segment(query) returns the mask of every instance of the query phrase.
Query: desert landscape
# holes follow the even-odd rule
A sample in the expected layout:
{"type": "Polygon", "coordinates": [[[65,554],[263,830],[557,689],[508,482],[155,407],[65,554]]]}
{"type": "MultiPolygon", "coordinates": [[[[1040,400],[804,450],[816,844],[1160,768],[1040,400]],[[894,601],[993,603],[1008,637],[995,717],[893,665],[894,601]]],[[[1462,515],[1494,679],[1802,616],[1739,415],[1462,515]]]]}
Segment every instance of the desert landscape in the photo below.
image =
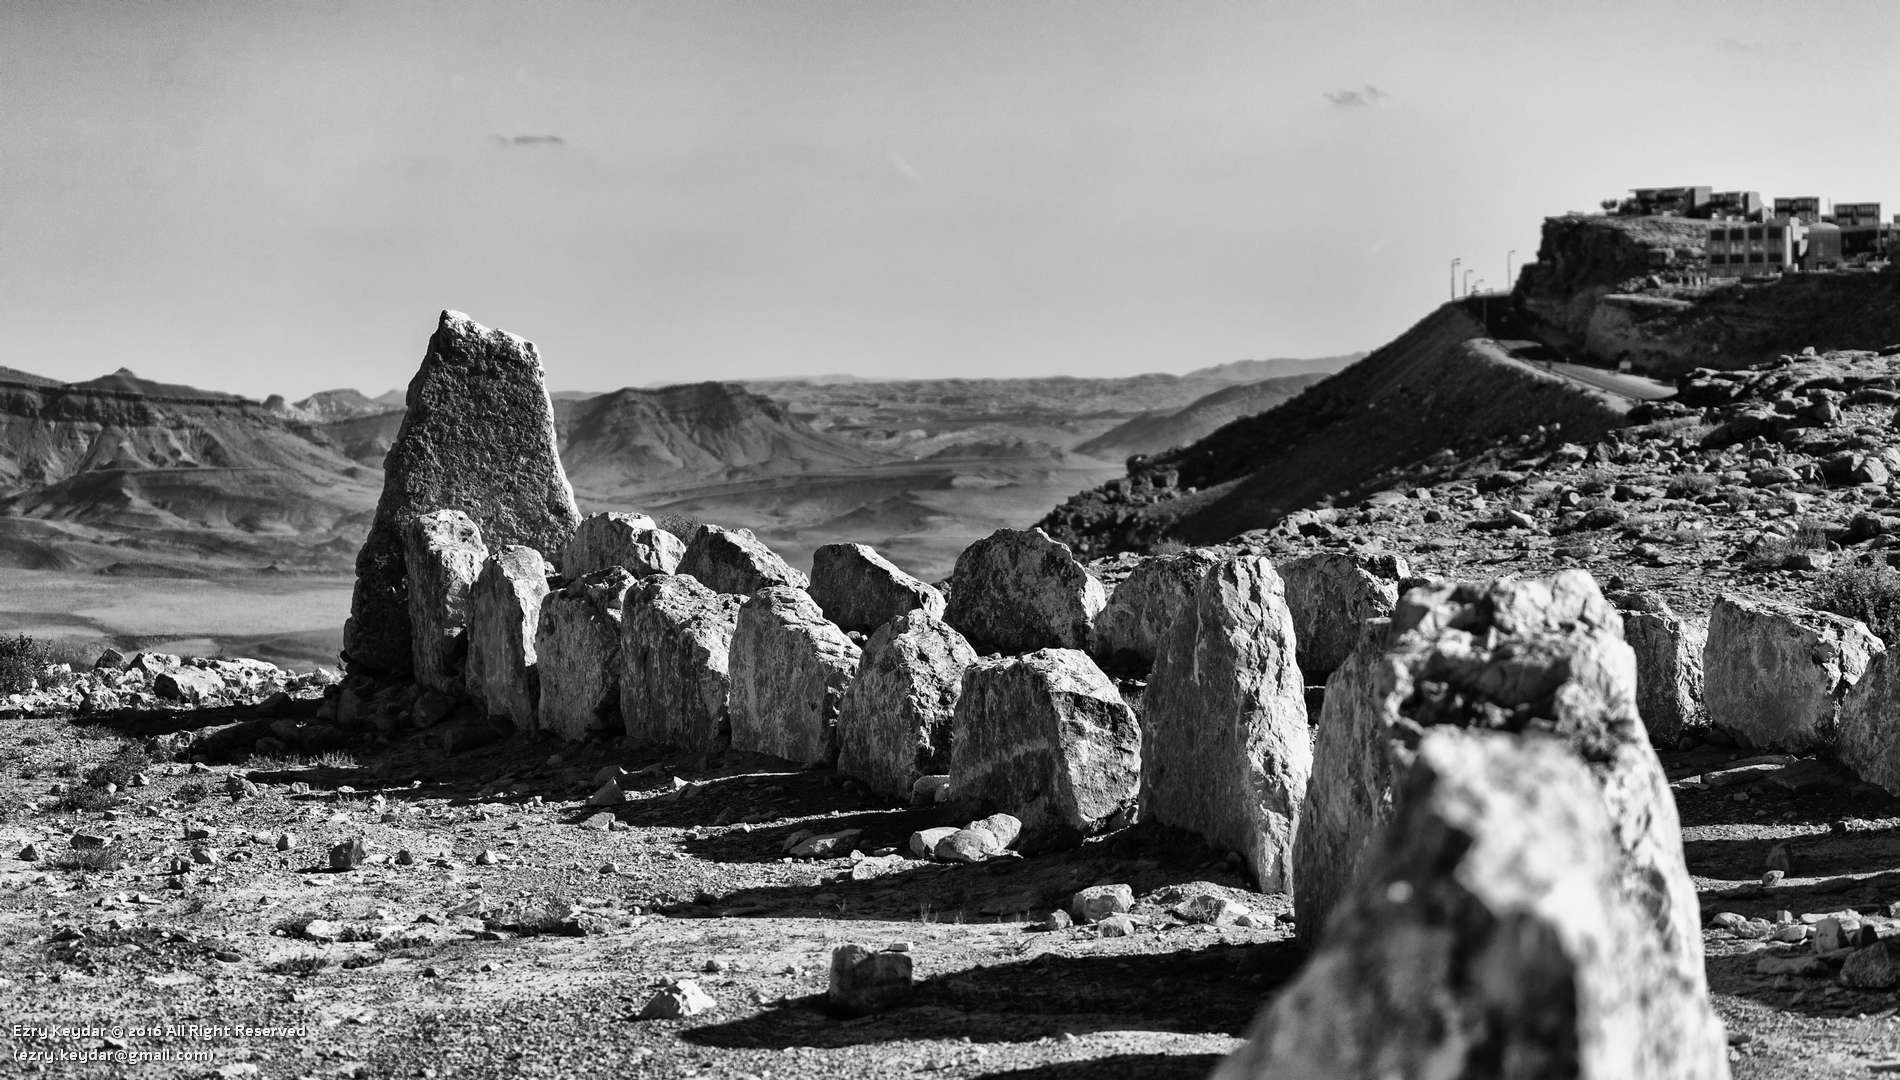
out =
{"type": "MultiPolygon", "coordinates": [[[[1900,160],[1847,104],[1882,99],[1886,69],[1799,37],[1770,11],[1602,10],[1232,5],[463,3],[14,5],[0,40],[9,336],[0,385],[0,1049],[19,1076],[1120,1080],[1799,1080],[1900,1074],[1900,223],[1872,198],[1900,160]],[[1624,187],[1655,174],[1762,186],[1624,187]],[[1822,74],[1771,58],[1826,55],[1822,74]]],[[[1811,25],[1878,41],[1887,13],[1822,5],[1811,25]]]]}

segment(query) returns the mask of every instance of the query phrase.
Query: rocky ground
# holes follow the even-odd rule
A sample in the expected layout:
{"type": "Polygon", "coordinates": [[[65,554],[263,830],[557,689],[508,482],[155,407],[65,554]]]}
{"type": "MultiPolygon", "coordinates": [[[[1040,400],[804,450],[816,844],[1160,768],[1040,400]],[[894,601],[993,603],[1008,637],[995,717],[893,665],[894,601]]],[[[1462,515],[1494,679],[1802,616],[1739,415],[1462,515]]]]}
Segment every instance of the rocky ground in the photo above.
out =
{"type": "MultiPolygon", "coordinates": [[[[143,1054],[145,1074],[189,1076],[693,1076],[1202,1077],[1300,960],[1286,897],[1248,892],[1235,867],[1189,838],[1140,825],[1065,853],[954,866],[909,858],[912,831],[960,822],[951,807],[890,808],[833,774],[750,756],[644,758],[613,742],[575,745],[525,736],[444,759],[418,737],[394,741],[370,756],[250,757],[238,764],[155,762],[140,752],[154,730],[230,726],[229,709],[105,719],[17,718],[0,790],[0,980],[11,1054],[26,1074],[116,1077],[143,1054]],[[918,981],[911,1001],[872,1017],[838,1018],[825,1008],[829,955],[843,942],[908,949],[918,981]],[[1137,900],[1127,922],[1063,927],[1055,917],[1081,888],[1126,883],[1137,900]],[[654,996],[683,979],[712,998],[706,1012],[680,1019],[641,1019],[654,996]],[[822,858],[785,855],[798,833],[862,832],[822,858]],[[353,869],[332,868],[331,847],[358,839],[367,858],[353,869]],[[621,776],[624,803],[588,806],[604,775],[621,776]],[[1214,925],[1194,897],[1235,901],[1214,925]],[[31,1055],[91,1053],[105,1059],[47,1061],[31,1055]]],[[[1891,992],[1848,989],[1811,941],[1817,917],[1850,910],[1874,922],[1900,897],[1900,803],[1812,760],[1733,761],[1737,752],[1708,748],[1667,755],[1708,929],[1709,974],[1742,1077],[1822,1077],[1900,1070],[1900,1003],[1891,992]]]]}
{"type": "MultiPolygon", "coordinates": [[[[439,732],[337,743],[315,706],[325,679],[159,660],[8,703],[9,751],[0,769],[0,994],[9,1016],[7,1052],[30,1074],[118,1077],[136,1060],[151,1075],[1203,1077],[1301,960],[1287,897],[1250,892],[1237,866],[1190,838],[1141,824],[1065,852],[954,865],[910,857],[913,831],[965,822],[953,807],[892,808],[836,774],[746,755],[651,757],[617,741],[571,744],[527,735],[445,755],[439,732]],[[905,950],[917,975],[911,999],[867,1018],[834,1015],[825,1002],[831,951],[843,943],[905,950]],[[1128,918],[1064,926],[1077,891],[1110,883],[1130,886],[1128,918]],[[642,1018],[671,987],[693,1016],[642,1018]],[[617,777],[622,801],[595,798],[605,779],[617,777]],[[801,839],[849,835],[792,853],[801,839]]],[[[1678,403],[1642,406],[1629,426],[1587,445],[1551,431],[1407,471],[1366,502],[1306,511],[1229,546],[1276,554],[1357,549],[1400,553],[1421,576],[1482,577],[1584,566],[1611,588],[1646,588],[1697,614],[1721,591],[1806,598],[1830,566],[1886,563],[1897,532],[1899,357],[1799,356],[1759,371],[1690,375],[1678,403]]],[[[1843,966],[1844,944],[1900,916],[1900,802],[1824,763],[1692,743],[1664,753],[1703,910],[1709,979],[1740,1078],[1900,1074],[1900,997],[1843,966]]],[[[1112,581],[1128,561],[1097,564],[1112,581]]]]}

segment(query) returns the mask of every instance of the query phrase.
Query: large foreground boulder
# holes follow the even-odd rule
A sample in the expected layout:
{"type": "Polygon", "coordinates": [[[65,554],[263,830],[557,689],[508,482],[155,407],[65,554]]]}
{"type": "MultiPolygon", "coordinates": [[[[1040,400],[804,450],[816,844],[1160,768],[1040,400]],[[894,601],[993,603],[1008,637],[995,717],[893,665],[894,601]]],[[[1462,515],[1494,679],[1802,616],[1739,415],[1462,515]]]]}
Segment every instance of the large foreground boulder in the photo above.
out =
{"type": "Polygon", "coordinates": [[[1093,620],[1107,603],[1103,584],[1076,561],[1067,545],[1050,539],[1041,529],[1001,529],[970,546],[957,558],[944,620],[961,632],[978,652],[1016,654],[1051,648],[1089,650],[1093,643],[1093,620]]]}
{"type": "Polygon", "coordinates": [[[470,516],[491,548],[521,543],[543,551],[559,551],[580,518],[558,455],[552,411],[535,347],[521,338],[481,326],[459,312],[445,311],[407,393],[405,416],[384,463],[384,487],[370,531],[357,559],[351,614],[345,628],[344,655],[351,674],[383,678],[408,676],[412,670],[411,625],[406,598],[407,571],[401,535],[408,518],[438,509],[459,507],[470,516]]]}
{"type": "Polygon", "coordinates": [[[954,795],[987,810],[1007,812],[1022,821],[1026,846],[1047,848],[1095,834],[1124,819],[1139,796],[1142,733],[1134,714],[1111,682],[1084,652],[1047,648],[1024,656],[978,661],[966,673],[956,708],[950,773],[954,795]]]}
{"type": "Polygon", "coordinates": [[[802,589],[809,583],[804,574],[794,569],[747,529],[727,530],[715,525],[703,524],[698,527],[679,560],[676,573],[690,575],[716,592],[749,596],[764,588],[785,585],[802,589]]]}
{"type": "Polygon", "coordinates": [[[411,632],[411,661],[416,684],[448,695],[461,693],[468,645],[466,636],[469,592],[488,554],[478,526],[463,512],[447,508],[409,518],[404,527],[404,555],[407,578],[407,606],[411,632]]]}
{"type": "Polygon", "coordinates": [[[1610,596],[1622,619],[1625,639],[1636,656],[1638,707],[1653,745],[1674,750],[1686,739],[1707,731],[1708,717],[1704,699],[1703,665],[1708,626],[1707,620],[1679,617],[1662,596],[1643,592],[1627,592],[1610,596]]]}
{"type": "Polygon", "coordinates": [[[505,716],[523,730],[535,728],[538,697],[538,666],[535,642],[541,607],[548,592],[549,565],[539,551],[524,545],[510,545],[490,554],[470,591],[466,686],[469,696],[479,702],[490,716],[505,716]]]}
{"type": "Polygon", "coordinates": [[[647,515],[614,512],[591,514],[582,520],[561,555],[561,574],[569,580],[611,566],[621,566],[637,577],[676,571],[685,549],[679,538],[661,528],[647,515]]]}
{"type": "Polygon", "coordinates": [[[1312,941],[1362,865],[1366,852],[1390,816],[1392,792],[1423,731],[1436,727],[1485,728],[1522,737],[1556,737],[1587,765],[1608,816],[1619,861],[1619,888],[1633,909],[1652,913],[1658,960],[1700,981],[1703,967],[1698,903],[1685,865],[1678,817],[1665,775],[1635,708],[1635,657],[1621,638],[1619,617],[1586,572],[1565,571],[1545,579],[1503,579],[1486,584],[1447,584],[1412,589],[1401,598],[1388,628],[1371,630],[1328,684],[1315,744],[1315,768],[1296,841],[1295,892],[1296,927],[1303,940],[1312,941]],[[1382,633],[1390,635],[1390,651],[1376,651],[1382,633]]]}
{"type": "Polygon", "coordinates": [[[637,742],[715,753],[727,750],[731,740],[729,659],[742,598],[715,592],[689,576],[660,574],[644,578],[629,592],[623,612],[620,687],[621,712],[626,735],[637,742]]]}
{"type": "Polygon", "coordinates": [[[758,752],[798,762],[831,765],[837,757],[836,724],[844,693],[856,672],[862,653],[841,630],[826,619],[817,604],[803,590],[788,586],[762,588],[745,602],[738,615],[730,656],[732,748],[758,752]]]}
{"type": "Polygon", "coordinates": [[[1286,891],[1291,885],[1295,827],[1313,764],[1301,673],[1296,664],[1293,625],[1273,563],[1263,557],[1241,557],[1208,569],[1188,608],[1173,623],[1156,658],[1142,705],[1141,800],[1143,818],[1196,832],[1218,848],[1239,852],[1263,891],[1286,891]]]}
{"type": "Polygon", "coordinates": [[[1213,1080],[1307,1080],[1311,1078],[1484,1077],[1490,1080],[1721,1080],[1729,1075],[1726,1036],[1711,1008],[1699,967],[1692,976],[1672,964],[1657,939],[1653,916],[1624,886],[1625,857],[1591,771],[1573,749],[1554,738],[1432,728],[1425,731],[1401,780],[1396,814],[1307,964],[1254,1023],[1247,1043],[1216,1069],[1213,1080]]]}
{"type": "Polygon", "coordinates": [[[966,669],[977,660],[974,650],[954,629],[923,610],[913,610],[882,625],[865,644],[858,671],[843,700],[837,726],[839,772],[863,781],[872,791],[897,801],[906,801],[920,776],[948,774],[954,715],[966,669]]]}
{"type": "Polygon", "coordinates": [[[1198,550],[1142,558],[1131,573],[1116,586],[1094,621],[1093,654],[1111,670],[1145,671],[1153,664],[1168,630],[1176,618],[1192,606],[1195,587],[1219,560],[1198,550]]]}
{"type": "Polygon", "coordinates": [[[945,599],[937,589],[909,575],[864,544],[832,544],[819,547],[814,551],[809,593],[829,620],[844,630],[869,633],[914,609],[939,618],[945,610],[945,599]]]}
{"type": "Polygon", "coordinates": [[[539,679],[538,726],[574,741],[619,732],[624,728],[619,712],[619,657],[622,613],[626,596],[636,579],[625,569],[615,566],[580,577],[547,596],[543,601],[536,638],[539,679]]]}
{"type": "Polygon", "coordinates": [[[1723,594],[1712,607],[1703,664],[1709,724],[1747,748],[1799,753],[1832,740],[1840,699],[1856,683],[1885,645],[1862,623],[1845,617],[1779,602],[1723,594]]]}
{"type": "Polygon", "coordinates": [[[1275,566],[1282,580],[1298,643],[1297,663],[1309,684],[1321,685],[1350,655],[1367,620],[1389,617],[1397,601],[1400,582],[1411,574],[1405,559],[1390,555],[1364,555],[1328,552],[1279,561],[1275,566]]]}

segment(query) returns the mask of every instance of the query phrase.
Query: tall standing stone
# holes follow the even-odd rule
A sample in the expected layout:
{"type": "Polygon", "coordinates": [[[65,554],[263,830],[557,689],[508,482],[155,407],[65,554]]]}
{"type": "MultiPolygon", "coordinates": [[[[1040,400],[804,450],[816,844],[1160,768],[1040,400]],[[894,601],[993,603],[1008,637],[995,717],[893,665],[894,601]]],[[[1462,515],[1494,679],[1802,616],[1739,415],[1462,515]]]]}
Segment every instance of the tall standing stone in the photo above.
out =
{"type": "Polygon", "coordinates": [[[842,629],[868,634],[908,612],[918,610],[934,617],[942,617],[946,600],[938,590],[904,572],[866,544],[832,544],[819,547],[814,551],[809,593],[828,619],[842,629]]]}
{"type": "Polygon", "coordinates": [[[621,621],[625,598],[635,579],[626,569],[615,566],[580,577],[544,598],[535,638],[539,677],[538,726],[573,741],[622,731],[619,691],[621,621]]]}
{"type": "Polygon", "coordinates": [[[1485,1077],[1494,1080],[1725,1080],[1729,1075],[1727,1038],[1710,1005],[1700,967],[1690,974],[1670,962],[1650,912],[1624,887],[1625,855],[1588,765],[1558,739],[1436,727],[1425,730],[1400,780],[1395,816],[1302,971],[1260,1015],[1244,1044],[1213,1073],[1213,1080],[1304,1080],[1321,1077],[1485,1077]]]}
{"type": "Polygon", "coordinates": [[[733,749],[763,753],[797,762],[831,765],[837,757],[836,722],[844,694],[862,658],[858,647],[824,616],[817,604],[800,589],[784,585],[758,590],[739,610],[729,662],[732,683],[731,728],[733,749]]]}
{"type": "Polygon", "coordinates": [[[1239,852],[1263,891],[1286,891],[1291,885],[1295,828],[1313,764],[1301,673],[1294,660],[1295,637],[1280,578],[1267,558],[1242,556],[1207,570],[1189,607],[1173,623],[1162,644],[1143,699],[1141,785],[1142,817],[1196,832],[1218,848],[1239,852]]]}
{"type": "Polygon", "coordinates": [[[727,530],[715,525],[701,524],[687,545],[676,569],[676,573],[690,575],[716,592],[749,596],[764,588],[776,586],[806,587],[808,580],[803,573],[792,568],[748,529],[727,530]]]}
{"type": "Polygon", "coordinates": [[[662,529],[649,516],[617,512],[591,514],[582,520],[560,557],[562,575],[570,579],[615,565],[621,566],[637,577],[675,573],[686,546],[677,537],[662,529]]]}
{"type": "Polygon", "coordinates": [[[535,641],[542,603],[548,593],[549,564],[539,551],[524,545],[510,545],[490,554],[470,592],[466,684],[469,695],[481,703],[490,716],[506,716],[520,729],[531,730],[537,725],[538,669],[535,641]]]}
{"type": "Polygon", "coordinates": [[[1620,619],[1587,573],[1572,570],[1546,578],[1412,588],[1401,599],[1390,624],[1391,649],[1375,660],[1365,642],[1329,681],[1314,754],[1317,762],[1296,839],[1295,904],[1298,933],[1313,941],[1392,812],[1392,792],[1415,750],[1420,732],[1436,727],[1484,728],[1523,737],[1560,739],[1588,768],[1610,821],[1619,862],[1618,887],[1632,909],[1651,913],[1658,959],[1701,985],[1703,966],[1699,908],[1683,855],[1680,825],[1667,780],[1635,707],[1635,657],[1621,637],[1620,619]]]}
{"type": "Polygon", "coordinates": [[[895,800],[906,801],[919,777],[949,772],[955,710],[965,671],[977,659],[974,651],[956,630],[922,610],[913,610],[880,626],[866,643],[856,676],[845,695],[838,720],[838,772],[861,780],[873,791],[895,800]]]}
{"type": "Polygon", "coordinates": [[[1132,572],[1117,585],[1094,620],[1094,656],[1112,670],[1146,670],[1151,667],[1175,618],[1192,607],[1195,588],[1218,560],[1203,552],[1189,551],[1176,554],[1151,556],[1141,559],[1132,572]]]}
{"type": "Polygon", "coordinates": [[[1664,598],[1653,593],[1627,592],[1611,596],[1621,615],[1625,638],[1636,656],[1638,707],[1653,745],[1674,750],[1685,738],[1706,731],[1708,720],[1704,697],[1703,657],[1707,636],[1707,620],[1679,617],[1664,598]]]}
{"type": "Polygon", "coordinates": [[[659,574],[642,579],[629,593],[623,613],[620,685],[621,712],[626,735],[636,742],[718,754],[731,745],[729,658],[742,598],[715,592],[689,576],[659,574]]]}
{"type": "Polygon", "coordinates": [[[384,487],[370,531],[358,558],[351,614],[345,628],[344,652],[351,674],[396,678],[410,675],[412,627],[407,605],[403,526],[410,517],[438,509],[457,508],[467,512],[491,547],[524,544],[545,552],[560,550],[580,518],[559,459],[551,405],[545,388],[542,365],[532,344],[516,336],[483,327],[459,312],[445,311],[407,395],[405,417],[384,462],[384,487]]]}
{"type": "Polygon", "coordinates": [[[445,694],[460,694],[469,641],[466,637],[469,591],[488,554],[479,529],[461,510],[445,509],[419,515],[404,523],[404,556],[407,578],[407,613],[412,630],[411,661],[416,684],[445,694]]]}
{"type": "Polygon", "coordinates": [[[1840,700],[1884,649],[1881,640],[1856,619],[1779,602],[1723,594],[1712,607],[1703,666],[1709,724],[1749,748],[1800,753],[1832,740],[1840,700]]]}
{"type": "Polygon", "coordinates": [[[1108,599],[1102,584],[1075,559],[1068,545],[1052,540],[1041,529],[1002,529],[974,543],[957,557],[945,617],[981,653],[1022,654],[1046,648],[1089,650],[1093,644],[1093,621],[1108,599]]]}
{"type": "Polygon", "coordinates": [[[1141,728],[1115,686],[1086,654],[1076,650],[1047,649],[1021,656],[979,661],[968,669],[956,707],[951,762],[952,788],[957,798],[1018,817],[1032,846],[1047,847],[1103,831],[1133,808],[1139,793],[1141,765],[1141,728]]]}
{"type": "Polygon", "coordinates": [[[1285,593],[1299,645],[1296,659],[1307,682],[1321,685],[1350,655],[1367,620],[1389,617],[1397,601],[1400,582],[1410,574],[1406,561],[1394,555],[1363,555],[1331,552],[1282,560],[1275,565],[1285,585],[1285,593]]]}

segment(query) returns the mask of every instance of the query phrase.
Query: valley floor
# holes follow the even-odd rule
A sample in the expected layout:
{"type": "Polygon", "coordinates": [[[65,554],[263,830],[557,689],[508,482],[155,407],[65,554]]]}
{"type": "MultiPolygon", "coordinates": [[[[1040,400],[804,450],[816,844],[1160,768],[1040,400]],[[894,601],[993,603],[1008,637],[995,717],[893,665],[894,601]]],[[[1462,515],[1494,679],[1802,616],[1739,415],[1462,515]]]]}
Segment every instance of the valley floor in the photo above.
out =
{"type": "MultiPolygon", "coordinates": [[[[0,774],[0,1000],[8,1018],[6,1051],[29,1075],[118,1077],[131,1070],[116,1061],[37,1061],[45,1052],[199,1055],[141,1065],[139,1075],[679,1077],[1203,1077],[1300,961],[1286,897],[1248,893],[1230,865],[1196,843],[1142,825],[1064,853],[957,866],[914,861],[904,851],[913,829],[961,822],[944,809],[880,806],[837,776],[742,754],[711,760],[639,757],[616,743],[577,746],[525,736],[444,759],[418,736],[372,755],[204,767],[159,763],[111,809],[58,810],[88,769],[139,731],[48,717],[9,720],[11,752],[0,774]],[[822,1008],[830,951],[843,942],[909,946],[919,985],[909,1005],[868,1019],[837,1020],[822,1008]],[[1119,938],[1043,924],[1078,888],[1117,881],[1134,887],[1138,933],[1119,938]],[[693,979],[717,1001],[711,1012],[685,1020],[638,1020],[645,1003],[670,979],[693,979]],[[1195,891],[1216,891],[1249,907],[1258,927],[1194,925],[1169,910],[1195,891]],[[863,829],[855,847],[869,857],[792,861],[781,850],[797,830],[863,829]],[[604,765],[639,769],[624,804],[607,813],[583,805],[604,765]],[[367,842],[370,863],[352,871],[327,870],[328,846],[355,836],[367,842]],[[117,838],[124,864],[72,848],[74,833],[117,838]]],[[[1900,893],[1900,804],[1812,763],[1735,768],[1727,751],[1666,753],[1705,914],[1881,910],[1900,893]],[[1787,843],[1789,876],[1771,889],[1759,883],[1771,846],[1787,843]]],[[[1900,1071],[1900,1015],[1894,995],[1841,989],[1830,975],[1761,975],[1757,965],[1779,946],[1708,931],[1709,972],[1741,1078],[1836,1077],[1900,1071]]]]}

